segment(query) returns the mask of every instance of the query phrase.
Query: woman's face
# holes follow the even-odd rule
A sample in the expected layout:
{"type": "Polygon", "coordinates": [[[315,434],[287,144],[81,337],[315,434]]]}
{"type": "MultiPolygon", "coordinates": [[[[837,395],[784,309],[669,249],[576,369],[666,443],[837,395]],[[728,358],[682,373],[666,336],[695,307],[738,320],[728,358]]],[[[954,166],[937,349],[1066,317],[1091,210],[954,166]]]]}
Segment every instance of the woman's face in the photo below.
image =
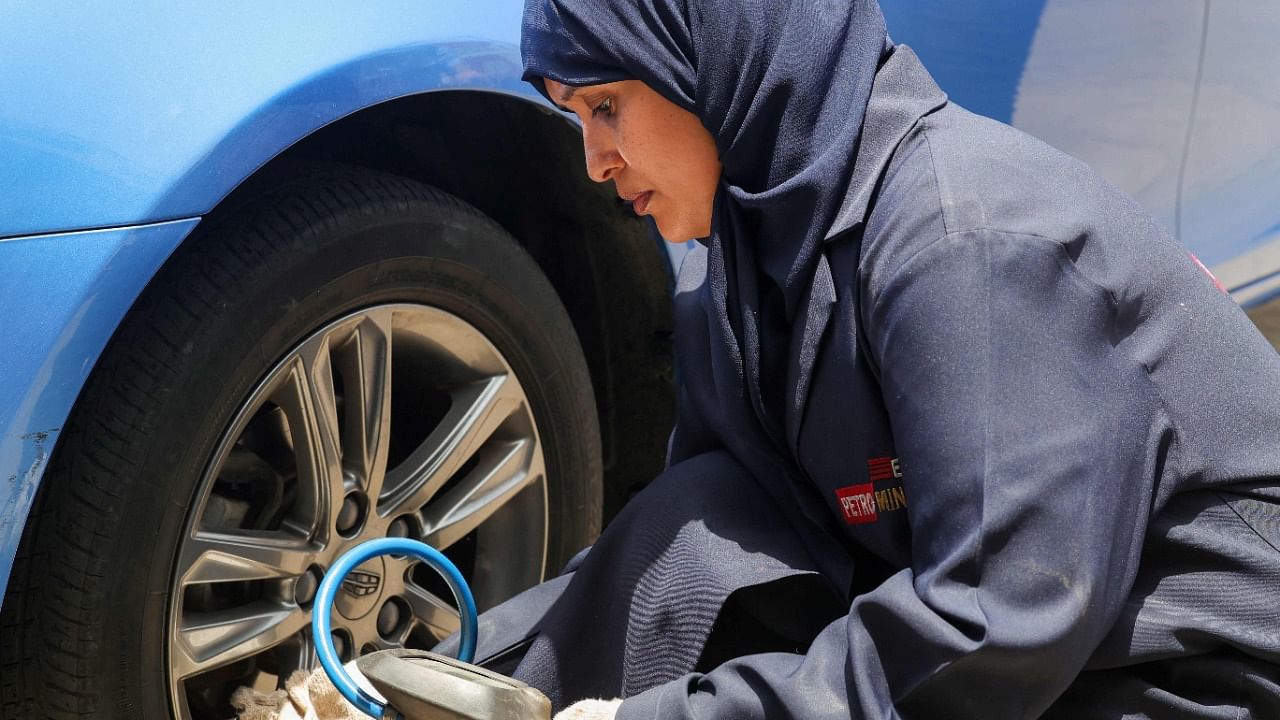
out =
{"type": "Polygon", "coordinates": [[[630,201],[637,215],[652,215],[662,236],[671,243],[709,236],[714,196],[721,170],[714,139],[695,115],[672,103],[640,81],[630,80],[574,88],[545,78],[546,93],[560,105],[576,114],[582,123],[587,173],[595,182],[613,181],[618,196],[630,201]]]}

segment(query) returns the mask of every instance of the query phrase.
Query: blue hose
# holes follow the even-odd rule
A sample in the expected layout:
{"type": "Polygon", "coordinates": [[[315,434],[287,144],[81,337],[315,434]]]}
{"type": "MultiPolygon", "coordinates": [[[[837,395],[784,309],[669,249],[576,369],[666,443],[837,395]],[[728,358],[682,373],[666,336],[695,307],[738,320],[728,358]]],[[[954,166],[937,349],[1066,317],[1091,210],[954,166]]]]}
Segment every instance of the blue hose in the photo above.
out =
{"type": "Polygon", "coordinates": [[[345,698],[364,713],[374,718],[382,719],[386,710],[382,703],[365,692],[350,678],[337,655],[332,641],[331,610],[337,591],[346,575],[358,565],[374,557],[390,554],[406,555],[418,558],[432,567],[442,575],[453,592],[461,613],[461,638],[459,659],[468,663],[474,659],[477,637],[477,609],[470,589],[457,567],[441,553],[423,542],[406,538],[383,538],[362,543],[339,557],[320,582],[314,603],[312,633],[319,661],[329,678],[345,698]]]}

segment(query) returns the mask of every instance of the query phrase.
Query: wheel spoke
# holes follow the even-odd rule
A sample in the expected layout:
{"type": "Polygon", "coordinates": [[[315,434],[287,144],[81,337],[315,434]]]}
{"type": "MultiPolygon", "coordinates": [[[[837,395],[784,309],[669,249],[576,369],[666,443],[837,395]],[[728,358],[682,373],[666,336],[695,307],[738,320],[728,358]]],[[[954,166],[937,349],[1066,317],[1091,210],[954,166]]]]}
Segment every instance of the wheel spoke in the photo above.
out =
{"type": "Polygon", "coordinates": [[[524,403],[523,394],[515,380],[505,375],[499,375],[480,382],[465,386],[454,393],[452,406],[439,425],[409,458],[388,474],[387,485],[391,490],[379,501],[380,512],[387,516],[416,511],[425,505],[439,490],[482,446],[502,423],[524,403]]]}
{"type": "Polygon", "coordinates": [[[251,605],[208,613],[194,613],[185,615],[178,631],[172,659],[173,671],[177,677],[183,678],[243,659],[273,647],[291,638],[309,625],[310,615],[295,606],[267,603],[256,603],[251,605]]]}
{"type": "Polygon", "coordinates": [[[339,456],[337,410],[327,339],[301,347],[297,358],[283,375],[285,381],[276,396],[289,421],[298,469],[298,496],[294,513],[309,526],[302,529],[313,532],[323,541],[336,518],[344,492],[343,478],[339,456]]]}
{"type": "Polygon", "coordinates": [[[311,564],[315,549],[300,540],[280,536],[199,532],[184,544],[180,564],[187,569],[180,575],[182,585],[219,582],[247,581],[295,577],[304,573],[311,564]]]}
{"type": "Polygon", "coordinates": [[[253,416],[240,435],[233,453],[237,450],[248,453],[265,463],[278,474],[285,474],[291,471],[295,463],[294,453],[287,419],[282,410],[277,407],[267,413],[253,416]]]}
{"type": "Polygon", "coordinates": [[[392,310],[384,309],[364,315],[337,359],[337,368],[345,382],[345,427],[342,442],[344,465],[362,484],[368,497],[375,498],[380,494],[386,469],[389,439],[391,400],[391,354],[392,310]]]}
{"type": "Polygon", "coordinates": [[[459,612],[443,599],[411,582],[405,582],[402,596],[407,603],[416,621],[426,627],[430,633],[438,639],[442,639],[461,629],[461,620],[459,612]]]}
{"type": "Polygon", "coordinates": [[[541,477],[542,469],[538,461],[539,455],[534,452],[536,445],[532,439],[496,444],[486,450],[482,459],[462,481],[422,510],[424,532],[423,541],[439,549],[448,547],[472,531],[526,487],[541,477]]]}

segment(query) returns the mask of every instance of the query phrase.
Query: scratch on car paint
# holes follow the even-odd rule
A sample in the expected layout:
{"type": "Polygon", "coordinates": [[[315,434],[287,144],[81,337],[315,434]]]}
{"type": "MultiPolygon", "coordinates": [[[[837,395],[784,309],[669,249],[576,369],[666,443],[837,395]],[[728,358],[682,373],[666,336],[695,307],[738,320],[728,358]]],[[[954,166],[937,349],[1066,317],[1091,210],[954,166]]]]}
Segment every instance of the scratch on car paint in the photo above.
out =
{"type": "MultiPolygon", "coordinates": [[[[49,458],[49,453],[45,445],[51,436],[61,430],[60,426],[46,430],[37,431],[18,436],[19,440],[32,442],[35,446],[35,456],[27,470],[23,473],[24,479],[33,480],[39,476],[41,470],[49,458]]],[[[11,474],[7,479],[8,485],[17,485],[19,481],[19,474],[11,474]]]]}
{"type": "Polygon", "coordinates": [[[21,440],[32,440],[38,445],[42,445],[52,433],[58,432],[61,428],[51,428],[50,430],[38,431],[19,436],[21,440]]]}
{"type": "MultiPolygon", "coordinates": [[[[14,512],[19,508],[26,510],[34,496],[40,475],[49,458],[49,453],[46,443],[61,428],[52,428],[48,430],[32,432],[16,437],[25,442],[31,442],[34,446],[34,456],[28,468],[20,474],[11,474],[7,479],[7,484],[16,490],[10,493],[0,508],[0,544],[14,541],[24,522],[25,513],[14,512]]],[[[0,577],[0,583],[4,583],[4,577],[0,577]]]]}
{"type": "Polygon", "coordinates": [[[31,441],[35,444],[36,457],[27,473],[28,477],[33,479],[39,476],[40,471],[49,459],[49,453],[45,445],[51,436],[59,431],[60,427],[28,433],[20,437],[25,441],[31,441]]]}

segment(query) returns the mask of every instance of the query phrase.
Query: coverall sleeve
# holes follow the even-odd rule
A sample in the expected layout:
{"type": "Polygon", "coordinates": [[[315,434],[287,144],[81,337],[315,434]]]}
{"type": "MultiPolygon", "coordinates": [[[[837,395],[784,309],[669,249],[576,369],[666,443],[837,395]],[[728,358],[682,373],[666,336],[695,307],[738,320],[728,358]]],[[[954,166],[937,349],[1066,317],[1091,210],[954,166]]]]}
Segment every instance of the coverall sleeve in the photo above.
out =
{"type": "Polygon", "coordinates": [[[805,655],[769,654],[741,657],[705,674],[693,674],[625,700],[617,717],[624,719],[963,718],[1010,720],[1037,717],[1066,689],[1116,620],[1133,584],[1155,484],[1175,435],[1141,357],[1141,313],[1118,312],[1114,294],[1086,279],[1060,244],[1043,238],[981,230],[944,235],[895,269],[870,276],[872,290],[863,317],[871,354],[880,366],[882,390],[900,460],[911,536],[911,564],[853,602],[849,614],[822,630],[805,655]]]}

